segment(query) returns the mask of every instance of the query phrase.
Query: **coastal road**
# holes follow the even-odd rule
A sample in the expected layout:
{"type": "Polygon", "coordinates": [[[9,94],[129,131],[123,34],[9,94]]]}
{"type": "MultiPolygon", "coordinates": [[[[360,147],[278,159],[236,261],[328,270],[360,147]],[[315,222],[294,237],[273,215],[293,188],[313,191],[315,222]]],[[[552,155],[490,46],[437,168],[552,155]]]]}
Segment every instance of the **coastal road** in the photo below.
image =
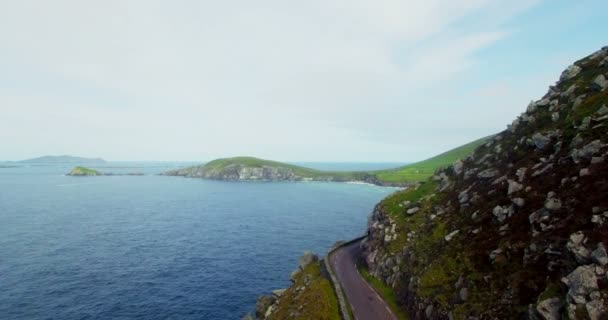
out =
{"type": "Polygon", "coordinates": [[[361,253],[360,240],[334,252],[330,257],[330,263],[340,283],[348,301],[351,305],[354,316],[356,320],[397,320],[397,318],[384,301],[378,294],[359,273],[356,266],[356,262],[361,253]]]}

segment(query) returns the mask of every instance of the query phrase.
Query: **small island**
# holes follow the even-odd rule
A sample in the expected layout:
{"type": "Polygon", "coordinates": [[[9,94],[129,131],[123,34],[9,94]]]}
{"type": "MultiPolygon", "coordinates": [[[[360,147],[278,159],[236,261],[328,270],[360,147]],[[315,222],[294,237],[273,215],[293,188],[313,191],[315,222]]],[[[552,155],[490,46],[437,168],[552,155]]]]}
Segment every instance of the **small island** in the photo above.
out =
{"type": "Polygon", "coordinates": [[[96,170],[80,166],[76,166],[66,175],[71,176],[99,176],[104,175],[104,174],[96,170]]]}
{"type": "Polygon", "coordinates": [[[143,176],[144,174],[140,172],[124,173],[104,173],[97,170],[81,166],[78,166],[73,168],[70,172],[65,175],[70,176],[82,177],[89,176],[143,176]]]}
{"type": "Polygon", "coordinates": [[[100,158],[89,158],[67,155],[53,156],[55,155],[48,155],[35,158],[18,161],[19,163],[36,164],[67,164],[90,165],[102,165],[107,163],[104,159],[100,158]]]}

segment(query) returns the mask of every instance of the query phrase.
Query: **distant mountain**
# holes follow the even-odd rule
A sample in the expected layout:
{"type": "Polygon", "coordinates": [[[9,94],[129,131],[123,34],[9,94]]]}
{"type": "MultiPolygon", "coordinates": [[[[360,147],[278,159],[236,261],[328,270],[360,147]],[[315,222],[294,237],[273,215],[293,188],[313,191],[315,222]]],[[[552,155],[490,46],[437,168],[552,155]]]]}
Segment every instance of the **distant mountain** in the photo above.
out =
{"type": "Polygon", "coordinates": [[[78,157],[67,155],[61,155],[59,156],[45,156],[29,159],[18,161],[20,163],[33,163],[56,164],[85,164],[89,165],[96,164],[96,165],[100,164],[104,164],[107,162],[103,159],[99,158],[88,158],[78,157]]]}

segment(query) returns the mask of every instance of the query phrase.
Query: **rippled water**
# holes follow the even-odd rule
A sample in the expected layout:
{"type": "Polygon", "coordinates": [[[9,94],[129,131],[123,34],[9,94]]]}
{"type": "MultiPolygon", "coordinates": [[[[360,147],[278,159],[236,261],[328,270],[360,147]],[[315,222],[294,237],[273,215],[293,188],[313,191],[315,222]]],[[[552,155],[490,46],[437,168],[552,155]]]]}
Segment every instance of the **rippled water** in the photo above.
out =
{"type": "Polygon", "coordinates": [[[367,217],[376,202],[394,190],[372,186],[332,183],[231,183],[152,175],[176,166],[171,164],[125,163],[99,169],[109,172],[146,172],[147,176],[118,176],[81,178],[64,176],[70,167],[46,166],[26,166],[0,169],[0,319],[104,319],[111,318],[168,319],[237,319],[253,309],[257,295],[289,284],[288,277],[302,252],[308,249],[323,253],[337,240],[355,237],[363,232],[367,217]]]}

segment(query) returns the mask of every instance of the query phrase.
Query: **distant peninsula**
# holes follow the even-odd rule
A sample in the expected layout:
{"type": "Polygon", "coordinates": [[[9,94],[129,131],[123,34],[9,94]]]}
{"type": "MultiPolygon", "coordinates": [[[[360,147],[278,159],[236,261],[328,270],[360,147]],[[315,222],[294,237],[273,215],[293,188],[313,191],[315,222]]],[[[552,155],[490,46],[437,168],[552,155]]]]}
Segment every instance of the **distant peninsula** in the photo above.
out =
{"type": "Polygon", "coordinates": [[[275,161],[267,160],[251,157],[235,157],[233,158],[227,158],[217,159],[202,165],[192,166],[163,173],[163,175],[172,176],[179,176],[217,180],[242,181],[325,181],[348,182],[364,182],[368,183],[379,184],[375,176],[366,172],[354,172],[324,171],[275,161]]]}
{"type": "Polygon", "coordinates": [[[451,150],[432,158],[423,161],[392,169],[372,171],[324,171],[286,163],[250,157],[238,157],[217,159],[207,163],[166,172],[161,174],[167,176],[177,176],[215,180],[232,181],[316,181],[339,182],[352,182],[367,183],[382,186],[408,186],[427,179],[439,168],[448,166],[467,155],[477,147],[485,143],[491,137],[486,137],[451,150]]]}
{"type": "Polygon", "coordinates": [[[65,175],[70,176],[82,177],[91,176],[143,176],[144,174],[139,172],[127,173],[104,173],[100,171],[93,169],[81,166],[76,166],[68,173],[65,175]]]}
{"type": "Polygon", "coordinates": [[[35,158],[18,161],[18,163],[26,163],[49,164],[67,164],[90,165],[98,165],[107,163],[104,159],[100,158],[88,158],[66,155],[52,156],[54,155],[48,155],[35,158]]]}

